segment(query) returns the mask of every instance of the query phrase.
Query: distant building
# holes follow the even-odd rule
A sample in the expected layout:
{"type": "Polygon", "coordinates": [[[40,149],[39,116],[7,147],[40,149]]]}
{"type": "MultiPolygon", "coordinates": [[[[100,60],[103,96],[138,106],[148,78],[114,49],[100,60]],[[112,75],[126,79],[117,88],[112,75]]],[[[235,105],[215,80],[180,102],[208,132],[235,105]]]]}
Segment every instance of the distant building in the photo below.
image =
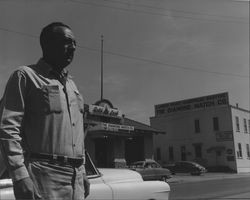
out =
{"type": "Polygon", "coordinates": [[[153,134],[162,134],[163,132],[153,128],[147,125],[133,120],[125,117],[118,109],[113,107],[112,103],[108,99],[104,99],[99,101],[92,105],[85,105],[85,118],[84,122],[87,136],[85,140],[86,148],[92,159],[95,163],[97,167],[111,167],[122,168],[134,161],[149,159],[152,159],[154,154],[153,147],[153,134]]]}
{"type": "Polygon", "coordinates": [[[154,136],[155,159],[163,164],[181,160],[195,161],[211,169],[224,169],[229,168],[237,172],[250,172],[250,111],[229,104],[228,93],[221,93],[212,95],[189,99],[173,102],[155,105],[155,116],[150,118],[150,122],[152,127],[160,129],[167,133],[163,135],[158,134],[154,136]]]}

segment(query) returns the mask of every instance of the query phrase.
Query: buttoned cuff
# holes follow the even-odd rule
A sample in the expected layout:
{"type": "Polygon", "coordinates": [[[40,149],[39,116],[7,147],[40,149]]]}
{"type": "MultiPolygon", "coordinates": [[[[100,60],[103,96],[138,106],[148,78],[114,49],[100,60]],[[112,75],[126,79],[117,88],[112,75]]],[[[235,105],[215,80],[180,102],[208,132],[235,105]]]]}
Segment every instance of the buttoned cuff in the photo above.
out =
{"type": "Polygon", "coordinates": [[[10,175],[14,183],[15,182],[25,178],[29,177],[28,171],[27,170],[25,166],[23,166],[19,168],[10,172],[10,175]]]}

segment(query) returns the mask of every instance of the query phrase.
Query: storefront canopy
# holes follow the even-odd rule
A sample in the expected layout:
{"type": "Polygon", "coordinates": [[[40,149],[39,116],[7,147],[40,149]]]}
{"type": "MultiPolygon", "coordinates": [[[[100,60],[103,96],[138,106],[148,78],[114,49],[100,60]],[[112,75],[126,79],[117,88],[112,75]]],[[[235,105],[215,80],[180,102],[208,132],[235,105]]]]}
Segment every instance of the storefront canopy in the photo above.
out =
{"type": "Polygon", "coordinates": [[[85,121],[85,123],[88,128],[87,127],[87,132],[92,134],[97,133],[107,134],[111,135],[115,135],[119,134],[119,136],[131,136],[131,134],[135,135],[152,134],[165,134],[165,132],[158,130],[150,126],[127,118],[123,118],[119,124],[117,123],[109,123],[97,121],[89,120],[85,121]]]}

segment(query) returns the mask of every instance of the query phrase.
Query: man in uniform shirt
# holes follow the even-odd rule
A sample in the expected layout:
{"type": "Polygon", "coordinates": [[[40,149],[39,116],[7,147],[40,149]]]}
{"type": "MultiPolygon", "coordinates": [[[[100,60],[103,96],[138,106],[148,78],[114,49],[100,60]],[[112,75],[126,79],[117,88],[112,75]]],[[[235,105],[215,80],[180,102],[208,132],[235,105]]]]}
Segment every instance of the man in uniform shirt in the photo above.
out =
{"type": "Polygon", "coordinates": [[[65,69],[72,61],[76,47],[75,37],[69,26],[59,22],[54,22],[43,28],[40,37],[40,42],[43,54],[42,58],[34,65],[20,67],[12,73],[7,84],[1,104],[0,109],[0,146],[6,166],[13,181],[14,191],[16,199],[72,199],[76,200],[83,199],[89,194],[89,183],[85,173],[85,154],[84,141],[83,118],[83,100],[77,88],[65,69]]]}

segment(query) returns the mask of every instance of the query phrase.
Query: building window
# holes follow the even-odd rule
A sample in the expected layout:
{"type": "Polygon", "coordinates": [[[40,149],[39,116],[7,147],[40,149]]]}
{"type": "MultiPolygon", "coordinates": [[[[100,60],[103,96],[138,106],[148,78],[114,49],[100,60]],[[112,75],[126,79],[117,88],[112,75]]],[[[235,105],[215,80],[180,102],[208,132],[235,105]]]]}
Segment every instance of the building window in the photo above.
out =
{"type": "Polygon", "coordinates": [[[237,116],[235,117],[236,127],[236,131],[239,132],[240,130],[239,117],[237,116]]]}
{"type": "Polygon", "coordinates": [[[250,134],[250,120],[248,120],[248,131],[250,134]]]}
{"type": "Polygon", "coordinates": [[[198,158],[202,158],[202,148],[201,144],[195,144],[194,147],[195,153],[195,157],[198,158]]]}
{"type": "Polygon", "coordinates": [[[249,132],[247,130],[247,121],[244,117],[243,122],[244,130],[244,134],[245,133],[249,132]]]}
{"type": "Polygon", "coordinates": [[[247,156],[248,159],[250,159],[250,151],[249,144],[246,144],[247,156]]]}
{"type": "Polygon", "coordinates": [[[221,156],[221,151],[216,151],[216,156],[221,156]]]}
{"type": "Polygon", "coordinates": [[[157,160],[161,160],[161,148],[157,148],[156,150],[156,154],[157,160]]]}
{"type": "Polygon", "coordinates": [[[237,156],[238,158],[242,158],[242,150],[241,143],[238,143],[238,147],[237,156]]]}
{"type": "Polygon", "coordinates": [[[195,129],[195,133],[200,133],[200,123],[198,119],[197,118],[194,122],[195,129]]]}
{"type": "Polygon", "coordinates": [[[181,146],[181,159],[182,161],[186,161],[186,147],[185,146],[181,146]]]}
{"type": "Polygon", "coordinates": [[[172,146],[170,146],[169,149],[169,160],[172,161],[174,160],[174,150],[172,146]]]}
{"type": "Polygon", "coordinates": [[[218,131],[219,129],[219,121],[218,117],[213,117],[213,127],[214,131],[218,131]]]}

